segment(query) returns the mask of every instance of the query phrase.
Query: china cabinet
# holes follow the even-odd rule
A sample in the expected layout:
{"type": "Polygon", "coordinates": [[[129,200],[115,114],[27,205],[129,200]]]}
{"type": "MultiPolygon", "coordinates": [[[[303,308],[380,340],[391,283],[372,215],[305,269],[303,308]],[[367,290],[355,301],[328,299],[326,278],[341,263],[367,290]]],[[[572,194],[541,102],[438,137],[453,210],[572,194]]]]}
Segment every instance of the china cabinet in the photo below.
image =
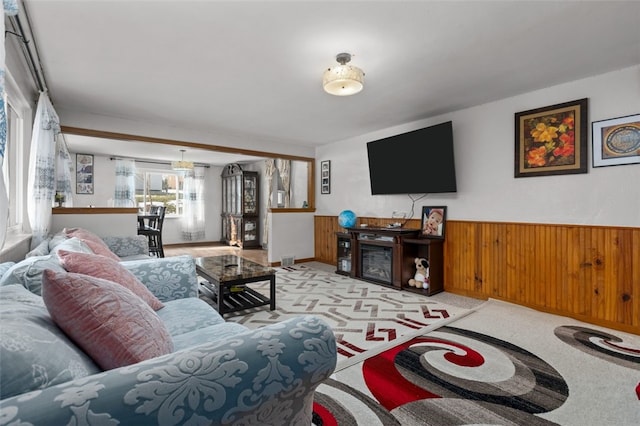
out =
{"type": "Polygon", "coordinates": [[[221,175],[222,181],[222,241],[227,244],[244,248],[260,247],[259,220],[259,196],[258,191],[259,179],[258,172],[248,171],[243,171],[240,165],[234,163],[225,166],[221,175]]]}

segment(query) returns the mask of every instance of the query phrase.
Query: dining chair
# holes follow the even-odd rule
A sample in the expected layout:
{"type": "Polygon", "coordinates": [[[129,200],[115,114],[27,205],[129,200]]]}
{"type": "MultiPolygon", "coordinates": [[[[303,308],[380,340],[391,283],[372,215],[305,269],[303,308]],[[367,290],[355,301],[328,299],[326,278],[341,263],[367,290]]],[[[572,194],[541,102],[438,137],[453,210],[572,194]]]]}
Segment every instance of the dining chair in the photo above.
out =
{"type": "Polygon", "coordinates": [[[149,209],[149,214],[138,215],[138,230],[152,228],[156,228],[157,217],[148,218],[150,216],[158,216],[158,210],[160,206],[151,205],[149,209]]]}
{"type": "Polygon", "coordinates": [[[166,210],[166,206],[153,206],[157,208],[156,215],[148,220],[148,224],[138,230],[138,235],[144,235],[148,237],[149,250],[149,254],[159,257],[165,257],[164,254],[162,239],[162,231],[166,210]]]}

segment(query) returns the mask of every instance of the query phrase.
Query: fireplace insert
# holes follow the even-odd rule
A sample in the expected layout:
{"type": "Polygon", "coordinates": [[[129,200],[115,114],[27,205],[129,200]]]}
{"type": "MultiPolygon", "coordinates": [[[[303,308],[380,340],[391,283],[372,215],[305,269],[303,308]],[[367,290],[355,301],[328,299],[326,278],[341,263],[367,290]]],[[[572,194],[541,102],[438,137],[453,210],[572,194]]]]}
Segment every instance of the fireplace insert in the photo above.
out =
{"type": "Polygon", "coordinates": [[[393,280],[392,268],[393,262],[393,254],[392,247],[365,244],[361,244],[360,248],[361,258],[361,278],[388,285],[393,285],[393,280]]]}

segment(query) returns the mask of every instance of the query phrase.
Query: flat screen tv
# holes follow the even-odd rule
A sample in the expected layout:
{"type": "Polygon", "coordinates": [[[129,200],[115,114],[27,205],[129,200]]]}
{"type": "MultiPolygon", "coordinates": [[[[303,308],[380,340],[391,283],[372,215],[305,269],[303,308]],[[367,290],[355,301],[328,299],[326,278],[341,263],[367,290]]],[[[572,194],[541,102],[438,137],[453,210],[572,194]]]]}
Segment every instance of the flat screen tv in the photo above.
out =
{"type": "Polygon", "coordinates": [[[452,121],[374,141],[367,143],[369,169],[372,195],[393,194],[444,193],[457,191],[454,158],[452,121]]]}

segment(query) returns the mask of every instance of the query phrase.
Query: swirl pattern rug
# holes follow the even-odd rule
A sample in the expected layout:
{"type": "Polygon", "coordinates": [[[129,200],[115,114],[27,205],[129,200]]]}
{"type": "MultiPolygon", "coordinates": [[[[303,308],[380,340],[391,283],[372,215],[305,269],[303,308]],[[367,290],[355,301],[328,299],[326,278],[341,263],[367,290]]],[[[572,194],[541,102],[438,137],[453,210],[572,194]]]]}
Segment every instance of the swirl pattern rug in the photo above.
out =
{"type": "MultiPolygon", "coordinates": [[[[472,311],[467,309],[442,303],[425,296],[365,282],[303,265],[285,268],[276,268],[276,309],[272,311],[265,307],[257,308],[226,316],[225,320],[236,322],[251,328],[256,328],[300,315],[318,315],[332,327],[337,339],[338,370],[348,367],[397,344],[441,326],[472,311]]],[[[269,282],[250,284],[251,288],[269,296],[269,282]]]]}
{"type": "Polygon", "coordinates": [[[315,396],[314,425],[461,425],[480,424],[503,425],[640,425],[640,336],[606,329],[577,321],[490,299],[466,317],[397,345],[335,374],[331,379],[319,387],[315,396]]]}

